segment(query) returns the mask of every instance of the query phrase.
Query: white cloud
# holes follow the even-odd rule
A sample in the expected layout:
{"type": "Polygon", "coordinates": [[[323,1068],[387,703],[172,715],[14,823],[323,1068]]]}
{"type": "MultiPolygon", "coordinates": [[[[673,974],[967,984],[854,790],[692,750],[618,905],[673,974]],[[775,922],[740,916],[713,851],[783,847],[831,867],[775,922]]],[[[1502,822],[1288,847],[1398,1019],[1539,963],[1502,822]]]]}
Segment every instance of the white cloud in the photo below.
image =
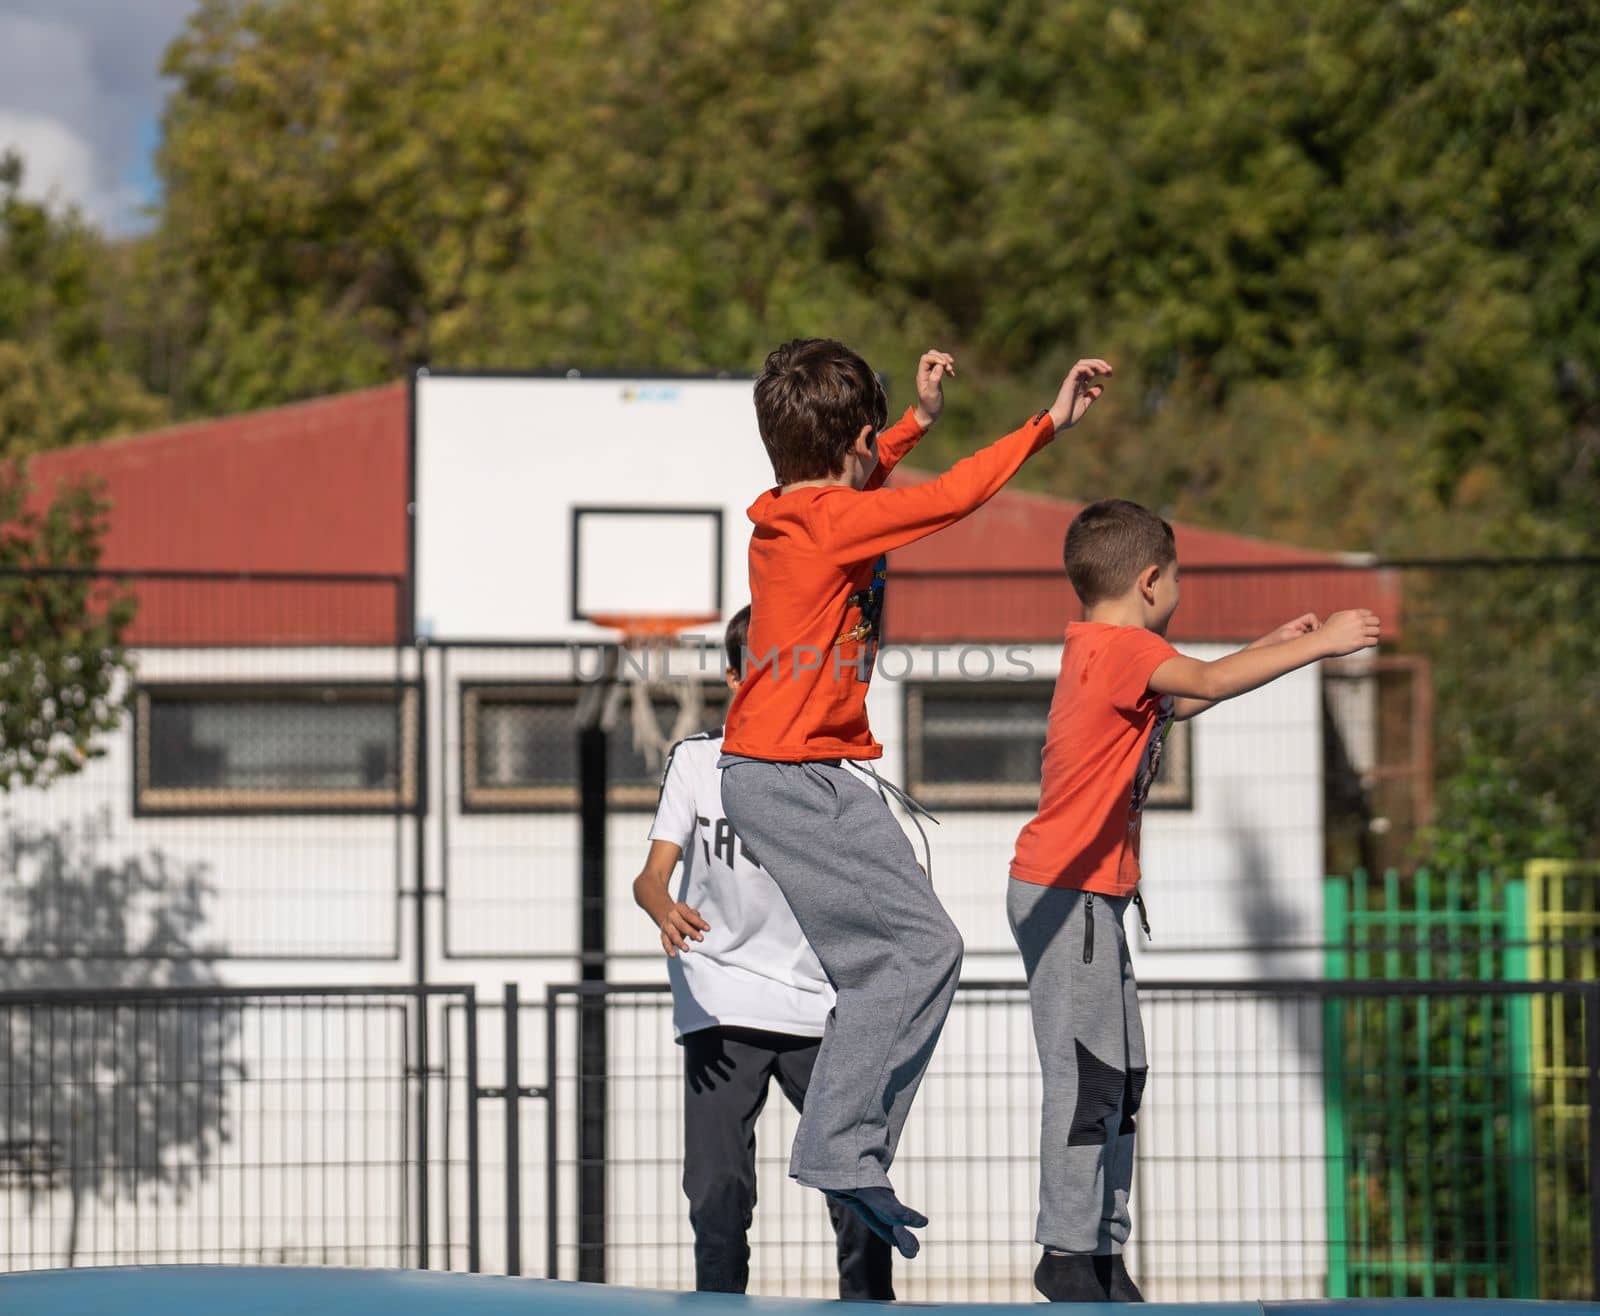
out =
{"type": "Polygon", "coordinates": [[[12,141],[24,154],[28,192],[77,205],[91,220],[119,233],[140,228],[139,206],[150,199],[129,179],[144,172],[137,167],[147,144],[147,125],[159,114],[165,93],[159,70],[163,52],[195,5],[195,0],[0,0],[0,142],[12,141]]]}
{"type": "Polygon", "coordinates": [[[59,120],[0,107],[0,154],[10,149],[19,152],[24,160],[24,194],[32,199],[71,203],[80,207],[92,218],[103,219],[103,200],[98,193],[94,153],[90,145],[59,120]]]}

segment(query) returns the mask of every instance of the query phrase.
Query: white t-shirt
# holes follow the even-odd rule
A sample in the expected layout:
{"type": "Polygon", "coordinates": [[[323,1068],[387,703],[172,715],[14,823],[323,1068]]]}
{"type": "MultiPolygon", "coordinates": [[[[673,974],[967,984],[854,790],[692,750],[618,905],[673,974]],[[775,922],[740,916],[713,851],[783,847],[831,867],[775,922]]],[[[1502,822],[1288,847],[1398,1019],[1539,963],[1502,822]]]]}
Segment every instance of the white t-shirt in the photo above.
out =
{"type": "Polygon", "coordinates": [[[718,1025],[747,1027],[806,1037],[821,1037],[835,994],[776,883],[753,859],[723,814],[720,771],[716,765],[722,753],[721,731],[688,738],[677,745],[666,763],[659,806],[648,837],[682,847],[682,876],[675,898],[698,910],[710,927],[703,939],[666,961],[674,1002],[674,1025],[677,1036],[718,1025]]]}

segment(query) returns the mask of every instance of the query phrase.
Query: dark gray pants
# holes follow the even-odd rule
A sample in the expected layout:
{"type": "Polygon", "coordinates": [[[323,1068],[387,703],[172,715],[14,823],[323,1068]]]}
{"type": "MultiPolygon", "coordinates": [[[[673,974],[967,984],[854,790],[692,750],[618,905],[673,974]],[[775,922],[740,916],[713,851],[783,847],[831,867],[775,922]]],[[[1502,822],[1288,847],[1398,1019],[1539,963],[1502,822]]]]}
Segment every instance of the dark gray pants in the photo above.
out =
{"type": "MultiPolygon", "coordinates": [[[[773,1079],[796,1110],[802,1111],[821,1040],[746,1028],[716,1027],[689,1033],[683,1039],[685,1054],[685,1150],[683,1183],[695,1237],[696,1290],[745,1293],[750,1275],[747,1236],[757,1199],[755,1128],[773,1079]]],[[[892,1300],[892,1253],[888,1244],[877,1238],[855,1212],[829,1201],[828,1208],[836,1235],[840,1298],[846,1300],[892,1300]]]]}
{"type": "Polygon", "coordinates": [[[1122,922],[1130,900],[1009,880],[1006,911],[1026,968],[1033,1028],[1043,1076],[1039,1215],[1035,1241],[1061,1253],[1120,1253],[1131,1226],[1128,1203],[1133,1171],[1135,1120],[1146,1078],[1147,1062],[1135,980],[1122,922]]]}
{"type": "Polygon", "coordinates": [[[903,1126],[949,1010],[959,974],[962,946],[959,933],[939,902],[898,822],[879,793],[837,762],[783,763],[724,755],[721,761],[723,807],[734,829],[777,883],[837,992],[836,1006],[828,1019],[809,1096],[792,1150],[790,1172],[801,1184],[821,1189],[884,1187],[903,1126]]]}

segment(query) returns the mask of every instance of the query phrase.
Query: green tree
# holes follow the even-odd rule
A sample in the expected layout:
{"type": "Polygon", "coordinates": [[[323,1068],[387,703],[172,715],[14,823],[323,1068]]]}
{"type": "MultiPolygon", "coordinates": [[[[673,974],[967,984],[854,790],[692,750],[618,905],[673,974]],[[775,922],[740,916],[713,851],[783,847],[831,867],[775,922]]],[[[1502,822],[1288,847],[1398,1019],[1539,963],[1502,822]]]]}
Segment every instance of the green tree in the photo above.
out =
{"type": "Polygon", "coordinates": [[[104,753],[98,740],[118,726],[131,666],[122,641],[136,609],[132,595],[92,573],[98,564],[108,505],[86,483],[66,487],[43,509],[31,504],[29,483],[20,462],[0,463],[0,793],[20,787],[46,786],[104,753]]]}
{"type": "Polygon", "coordinates": [[[1048,375],[1085,347],[1115,355],[1122,369],[1114,435],[1140,458],[1121,463],[1087,437],[1032,474],[1065,493],[1120,479],[1165,506],[1251,531],[1402,550],[1495,538],[1482,524],[1508,507],[1532,513],[1515,535],[1592,542],[1599,487],[1600,334],[1594,280],[1600,91],[1600,24],[1558,0],[1495,7],[1486,0],[1195,4],[888,0],[880,6],[561,0],[530,7],[505,0],[207,0],[171,51],[159,260],[184,366],[175,391],[185,409],[238,408],[391,377],[411,363],[745,368],[792,332],[838,332],[893,372],[934,340],[961,351],[968,377],[937,457],[1036,400],[1048,375]]]}
{"type": "Polygon", "coordinates": [[[0,156],[0,460],[160,422],[166,407],[143,387],[136,375],[120,361],[107,325],[110,264],[103,241],[71,212],[56,216],[47,206],[22,198],[23,167],[20,157],[11,152],[0,156]]]}

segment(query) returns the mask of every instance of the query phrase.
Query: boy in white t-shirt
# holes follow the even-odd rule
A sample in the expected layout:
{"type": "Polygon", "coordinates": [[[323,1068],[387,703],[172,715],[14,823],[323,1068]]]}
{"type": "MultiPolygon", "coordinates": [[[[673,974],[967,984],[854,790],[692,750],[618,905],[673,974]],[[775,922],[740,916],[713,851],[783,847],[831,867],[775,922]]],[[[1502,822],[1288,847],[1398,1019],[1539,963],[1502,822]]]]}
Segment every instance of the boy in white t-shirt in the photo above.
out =
{"type": "MultiPolygon", "coordinates": [[[[667,760],[647,861],[633,888],[635,899],[659,928],[674,1000],[674,1026],[685,1056],[685,1190],[695,1237],[696,1290],[744,1293],[749,1275],[748,1234],[756,1198],[754,1130],[773,1077],[796,1110],[801,1109],[835,994],[779,889],[736,835],[722,810],[719,759],[723,747],[721,730],[681,741],[667,760]],[[675,899],[668,887],[681,855],[684,873],[675,899]]],[[[891,1250],[853,1211],[830,1201],[829,1211],[837,1237],[841,1299],[893,1299],[891,1250]]],[[[743,671],[750,612],[748,606],[732,618],[725,633],[728,685],[736,690],[743,671]]]]}

